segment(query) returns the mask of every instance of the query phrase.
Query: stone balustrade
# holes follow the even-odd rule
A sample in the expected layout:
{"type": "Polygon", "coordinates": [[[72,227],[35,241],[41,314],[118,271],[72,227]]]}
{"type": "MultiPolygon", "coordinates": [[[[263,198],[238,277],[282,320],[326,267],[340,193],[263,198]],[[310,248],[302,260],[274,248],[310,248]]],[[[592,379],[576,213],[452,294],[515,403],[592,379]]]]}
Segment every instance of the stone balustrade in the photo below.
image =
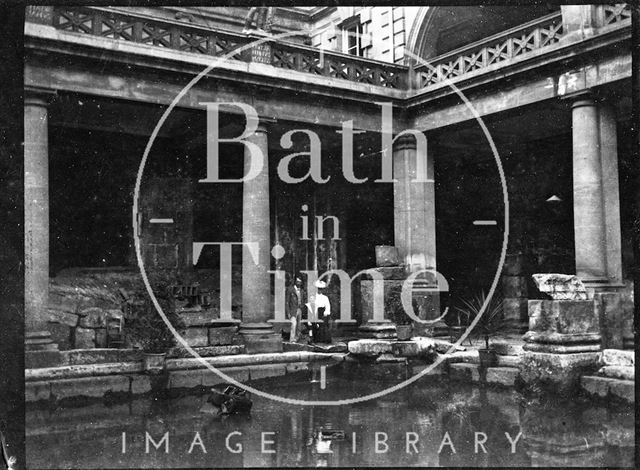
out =
{"type": "MultiPolygon", "coordinates": [[[[510,29],[434,58],[429,58],[429,64],[420,64],[414,68],[301,45],[283,40],[270,40],[251,48],[241,49],[264,36],[234,33],[163,18],[149,17],[133,11],[127,12],[101,7],[54,7],[30,6],[27,10],[26,21],[50,25],[59,30],[137,43],[189,53],[219,57],[229,54],[231,59],[247,62],[258,62],[278,68],[392,89],[420,91],[448,80],[493,69],[497,65],[522,57],[557,43],[565,36],[561,11],[554,13],[510,29]]],[[[626,3],[595,6],[595,22],[602,28],[630,26],[631,20],[630,8],[626,3]]]]}

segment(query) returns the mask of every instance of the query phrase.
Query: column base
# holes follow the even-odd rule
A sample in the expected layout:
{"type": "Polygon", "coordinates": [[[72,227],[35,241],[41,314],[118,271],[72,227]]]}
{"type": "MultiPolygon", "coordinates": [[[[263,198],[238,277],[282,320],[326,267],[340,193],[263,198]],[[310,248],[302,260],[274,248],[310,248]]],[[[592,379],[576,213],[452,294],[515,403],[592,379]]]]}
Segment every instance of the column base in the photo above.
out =
{"type": "Polygon", "coordinates": [[[48,331],[29,331],[25,333],[25,369],[53,367],[61,365],[62,361],[62,355],[58,349],[58,345],[52,340],[51,335],[48,331]]]}
{"type": "Polygon", "coordinates": [[[283,347],[282,336],[274,331],[273,327],[268,323],[243,323],[240,327],[239,333],[245,348],[245,352],[249,354],[283,352],[283,347]]]}

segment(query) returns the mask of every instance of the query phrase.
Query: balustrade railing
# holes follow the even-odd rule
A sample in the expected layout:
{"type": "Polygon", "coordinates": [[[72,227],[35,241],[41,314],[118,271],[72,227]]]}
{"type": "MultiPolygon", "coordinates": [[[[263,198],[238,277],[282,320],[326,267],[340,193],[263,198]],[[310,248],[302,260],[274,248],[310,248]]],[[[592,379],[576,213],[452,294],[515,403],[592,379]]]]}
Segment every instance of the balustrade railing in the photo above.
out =
{"type": "MultiPolygon", "coordinates": [[[[234,54],[234,52],[256,40],[255,36],[226,32],[173,20],[146,16],[134,11],[128,12],[102,7],[62,7],[29,6],[27,10],[27,21],[49,24],[60,30],[132,42],[191,53],[215,56],[230,54],[232,59],[248,62],[260,62],[279,68],[393,89],[424,88],[516,58],[559,42],[564,33],[561,13],[557,12],[508,30],[429,60],[431,66],[421,65],[415,67],[412,76],[408,67],[305,46],[284,41],[270,41],[234,54]]],[[[597,23],[603,27],[620,23],[630,22],[631,13],[628,4],[614,4],[596,6],[597,23]]]]}
{"type": "Polygon", "coordinates": [[[598,24],[605,26],[631,20],[631,10],[629,4],[624,4],[601,5],[597,5],[598,24]]]}
{"type": "MultiPolygon", "coordinates": [[[[145,44],[192,53],[214,56],[224,56],[252,42],[257,38],[242,34],[225,33],[203,27],[165,20],[159,20],[96,8],[55,7],[53,14],[53,26],[61,30],[145,44]]],[[[281,41],[270,41],[265,44],[239,52],[230,58],[237,60],[266,63],[276,67],[389,88],[405,88],[408,68],[404,66],[391,64],[318,49],[281,41]]]]}
{"type": "Polygon", "coordinates": [[[423,65],[416,67],[416,85],[419,89],[478,70],[506,61],[558,42],[562,36],[563,32],[562,18],[561,13],[557,12],[524,24],[434,58],[427,60],[431,67],[423,65]]]}

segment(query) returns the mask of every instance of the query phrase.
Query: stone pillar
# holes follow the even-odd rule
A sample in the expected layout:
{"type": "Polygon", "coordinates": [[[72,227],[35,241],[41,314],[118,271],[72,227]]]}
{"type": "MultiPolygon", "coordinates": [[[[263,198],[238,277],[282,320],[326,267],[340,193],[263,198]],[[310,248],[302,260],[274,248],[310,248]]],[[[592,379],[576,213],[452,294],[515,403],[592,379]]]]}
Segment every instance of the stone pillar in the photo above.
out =
{"type": "MultiPolygon", "coordinates": [[[[394,231],[395,245],[409,272],[415,272],[422,269],[436,269],[435,197],[435,186],[433,182],[414,182],[417,176],[417,151],[416,139],[412,136],[400,136],[394,146],[393,156],[394,188],[394,231]]],[[[440,314],[439,294],[428,289],[432,284],[434,276],[418,276],[414,285],[414,296],[420,306],[419,318],[432,320],[440,314]]],[[[440,335],[447,334],[447,328],[443,321],[428,325],[416,324],[416,334],[440,335]]],[[[426,158],[427,166],[427,179],[434,180],[434,158],[426,158]]]]}
{"type": "Polygon", "coordinates": [[[602,184],[606,249],[607,276],[609,283],[619,285],[623,282],[622,275],[622,257],[619,179],[617,141],[617,126],[614,108],[607,105],[599,105],[600,150],[602,167],[602,184]]]}
{"type": "MultiPolygon", "coordinates": [[[[242,257],[242,322],[240,330],[248,353],[263,352],[277,352],[282,351],[281,337],[275,333],[268,320],[272,318],[272,304],[269,275],[271,250],[270,234],[269,183],[267,127],[261,123],[254,134],[247,138],[259,147],[263,154],[264,165],[262,171],[254,178],[243,183],[243,243],[258,243],[259,249],[257,253],[252,253],[245,245],[242,257]],[[253,255],[257,255],[255,260],[253,255]]],[[[245,174],[249,173],[251,161],[249,150],[245,147],[245,174]]]]}
{"type": "Polygon", "coordinates": [[[51,334],[47,331],[49,280],[49,209],[48,170],[48,104],[52,94],[27,88],[24,100],[24,193],[25,205],[25,350],[30,351],[56,351],[58,346],[51,339],[51,334]]]}
{"type": "Polygon", "coordinates": [[[587,94],[578,97],[573,104],[572,112],[573,132],[573,191],[575,242],[576,274],[587,284],[596,285],[607,282],[607,254],[605,228],[603,185],[603,173],[601,155],[599,114],[597,105],[591,95],[587,94]]]}
{"type": "MultiPolygon", "coordinates": [[[[397,181],[394,185],[394,213],[395,245],[398,249],[400,256],[410,267],[412,271],[416,268],[436,268],[435,211],[435,192],[434,183],[420,182],[413,182],[417,175],[416,142],[412,136],[403,136],[398,139],[394,147],[393,156],[394,177],[397,181]]],[[[427,158],[427,178],[434,179],[433,158],[427,158]]]]}

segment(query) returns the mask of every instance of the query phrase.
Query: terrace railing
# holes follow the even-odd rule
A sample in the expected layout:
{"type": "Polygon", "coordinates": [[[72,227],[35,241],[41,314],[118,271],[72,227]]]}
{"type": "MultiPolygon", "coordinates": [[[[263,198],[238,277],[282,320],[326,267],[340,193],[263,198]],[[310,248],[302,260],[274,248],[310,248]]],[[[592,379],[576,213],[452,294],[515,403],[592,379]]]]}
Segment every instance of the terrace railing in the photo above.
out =
{"type": "Polygon", "coordinates": [[[597,21],[599,25],[606,26],[631,20],[631,10],[629,4],[615,4],[609,5],[603,4],[597,6],[597,21]]]}
{"type": "MultiPolygon", "coordinates": [[[[175,21],[152,18],[100,8],[80,7],[54,7],[52,23],[55,28],[66,31],[145,44],[192,53],[213,56],[224,56],[254,41],[256,37],[225,32],[175,21]]],[[[408,67],[317,49],[282,41],[270,41],[264,45],[256,47],[259,53],[250,48],[231,56],[232,59],[270,64],[275,67],[388,88],[406,88],[408,67]]]]}
{"type": "Polygon", "coordinates": [[[416,87],[420,89],[488,67],[501,62],[507,61],[558,42],[563,35],[562,13],[557,12],[524,24],[428,60],[431,67],[423,64],[415,68],[417,82],[416,87]]]}
{"type": "MultiPolygon", "coordinates": [[[[256,36],[227,32],[174,20],[147,16],[137,12],[98,7],[63,7],[28,6],[26,20],[54,25],[59,30],[120,40],[215,57],[232,53],[231,58],[237,60],[264,63],[277,68],[393,89],[422,89],[520,57],[559,42],[564,33],[561,12],[554,13],[473,43],[429,60],[431,66],[419,65],[412,70],[408,67],[305,46],[281,40],[273,41],[233,54],[238,49],[256,40],[256,36]]],[[[601,27],[622,26],[630,22],[631,13],[628,4],[595,6],[597,24],[601,27]]]]}

